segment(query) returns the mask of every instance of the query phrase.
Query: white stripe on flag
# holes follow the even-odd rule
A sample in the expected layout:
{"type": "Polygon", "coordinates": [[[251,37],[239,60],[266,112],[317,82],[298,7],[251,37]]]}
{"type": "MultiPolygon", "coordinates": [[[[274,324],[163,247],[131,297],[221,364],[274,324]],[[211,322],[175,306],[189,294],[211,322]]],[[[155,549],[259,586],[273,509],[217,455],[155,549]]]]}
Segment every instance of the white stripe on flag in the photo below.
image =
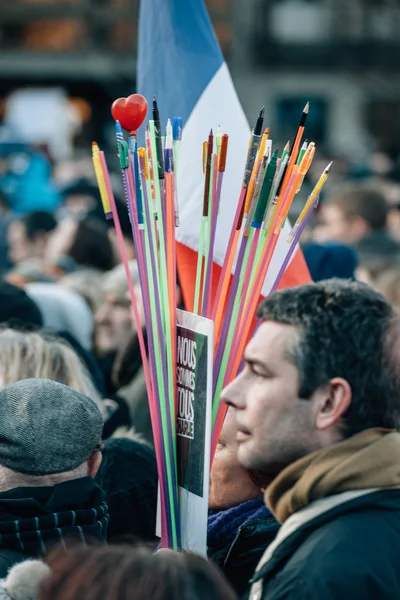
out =
{"type": "MultiPolygon", "coordinates": [[[[247,152],[250,130],[235,90],[227,65],[224,63],[217,72],[201,96],[184,127],[182,142],[179,156],[178,193],[180,216],[180,226],[177,232],[177,239],[194,250],[198,250],[200,222],[203,199],[204,181],[202,170],[202,145],[207,139],[211,127],[216,134],[217,126],[221,127],[222,132],[229,135],[228,157],[222,192],[220,213],[217,229],[214,254],[214,261],[221,265],[224,257],[239,196],[247,152]],[[203,126],[207,123],[207,129],[203,126]]],[[[289,247],[286,241],[290,229],[287,223],[279,239],[263,289],[263,294],[266,296],[274,282],[289,247]]],[[[266,115],[266,126],[270,116],[266,115]]]]}

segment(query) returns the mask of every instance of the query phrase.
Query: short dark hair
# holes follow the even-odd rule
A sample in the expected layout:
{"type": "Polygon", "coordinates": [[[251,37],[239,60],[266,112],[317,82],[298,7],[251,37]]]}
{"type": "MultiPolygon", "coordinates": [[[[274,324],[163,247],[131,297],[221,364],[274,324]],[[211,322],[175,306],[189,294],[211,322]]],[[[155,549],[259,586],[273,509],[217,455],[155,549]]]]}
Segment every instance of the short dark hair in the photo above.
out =
{"type": "Polygon", "coordinates": [[[98,219],[88,217],[79,222],[74,239],[70,248],[68,254],[78,265],[95,268],[101,271],[109,271],[115,266],[113,250],[106,225],[98,219]]]}
{"type": "Polygon", "coordinates": [[[45,211],[33,211],[24,215],[21,220],[25,228],[26,236],[28,240],[33,241],[36,236],[41,233],[48,233],[55,229],[57,225],[57,221],[52,213],[45,211]]]}
{"type": "Polygon", "coordinates": [[[297,368],[300,374],[299,398],[309,399],[315,391],[335,377],[342,377],[350,384],[352,392],[351,404],[343,418],[343,436],[348,437],[369,428],[378,427],[400,429],[400,317],[382,295],[366,285],[358,282],[335,279],[329,280],[280,291],[273,294],[260,305],[258,315],[266,320],[294,326],[298,329],[298,339],[286,349],[287,357],[297,368]]]}
{"type": "Polygon", "coordinates": [[[381,230],[386,227],[388,212],[388,206],[384,197],[380,192],[372,189],[360,187],[347,187],[338,192],[326,200],[325,205],[337,206],[343,213],[346,219],[350,219],[356,216],[363,218],[368,224],[372,230],[381,230]]]}
{"type": "Polygon", "coordinates": [[[63,549],[58,549],[47,559],[51,569],[51,574],[45,584],[39,597],[40,600],[71,600],[132,600],[146,598],[154,600],[169,600],[188,597],[192,600],[235,600],[236,596],[223,577],[215,567],[200,557],[184,553],[170,552],[160,552],[156,554],[145,548],[136,549],[120,546],[108,547],[77,548],[66,553],[63,549]]]}

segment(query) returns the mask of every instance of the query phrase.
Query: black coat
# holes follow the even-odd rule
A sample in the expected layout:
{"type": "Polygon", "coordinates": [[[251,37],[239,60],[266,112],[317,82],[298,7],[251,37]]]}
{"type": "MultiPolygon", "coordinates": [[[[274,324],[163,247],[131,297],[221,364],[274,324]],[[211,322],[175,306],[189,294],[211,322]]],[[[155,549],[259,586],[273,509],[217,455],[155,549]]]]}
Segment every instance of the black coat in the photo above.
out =
{"type": "Polygon", "coordinates": [[[266,548],[274,539],[279,528],[279,524],[273,516],[263,518],[255,519],[240,527],[233,542],[218,552],[209,555],[209,559],[213,562],[218,565],[239,596],[242,596],[248,587],[248,583],[254,572],[266,548]]]}
{"type": "Polygon", "coordinates": [[[89,476],[51,486],[17,488],[0,493],[0,578],[4,577],[13,565],[28,558],[39,558],[61,543],[67,548],[80,543],[104,542],[109,517],[104,492],[89,476]]]}
{"type": "Polygon", "coordinates": [[[370,600],[396,600],[400,598],[400,490],[382,490],[352,499],[325,512],[304,524],[290,535],[275,549],[270,560],[254,575],[253,582],[258,581],[258,591],[248,596],[253,600],[370,600]]]}

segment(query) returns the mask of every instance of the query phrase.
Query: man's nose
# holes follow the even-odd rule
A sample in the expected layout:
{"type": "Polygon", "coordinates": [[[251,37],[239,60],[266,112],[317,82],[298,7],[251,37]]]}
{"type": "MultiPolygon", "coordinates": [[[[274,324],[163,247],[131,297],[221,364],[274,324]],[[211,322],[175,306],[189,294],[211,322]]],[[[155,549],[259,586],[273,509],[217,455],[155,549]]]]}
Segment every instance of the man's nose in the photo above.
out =
{"type": "Polygon", "coordinates": [[[236,409],[240,410],[244,408],[246,403],[245,400],[246,396],[245,391],[245,377],[243,371],[223,389],[221,395],[221,399],[227,404],[234,407],[236,409]]]}

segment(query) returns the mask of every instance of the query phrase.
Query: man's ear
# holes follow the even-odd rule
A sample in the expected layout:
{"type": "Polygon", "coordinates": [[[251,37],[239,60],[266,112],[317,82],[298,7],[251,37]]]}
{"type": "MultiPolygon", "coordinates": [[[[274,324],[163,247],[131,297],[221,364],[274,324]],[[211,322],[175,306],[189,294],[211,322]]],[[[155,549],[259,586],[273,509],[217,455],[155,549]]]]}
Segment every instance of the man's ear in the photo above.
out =
{"type": "Polygon", "coordinates": [[[88,464],[88,476],[94,479],[101,465],[102,461],[102,454],[99,450],[95,450],[89,458],[87,462],[88,464]]]}
{"type": "Polygon", "coordinates": [[[352,395],[351,386],[345,379],[337,377],[330,380],[328,384],[324,388],[319,391],[316,406],[316,416],[315,421],[317,429],[322,430],[326,430],[339,423],[339,422],[350,406],[352,395]]]}

